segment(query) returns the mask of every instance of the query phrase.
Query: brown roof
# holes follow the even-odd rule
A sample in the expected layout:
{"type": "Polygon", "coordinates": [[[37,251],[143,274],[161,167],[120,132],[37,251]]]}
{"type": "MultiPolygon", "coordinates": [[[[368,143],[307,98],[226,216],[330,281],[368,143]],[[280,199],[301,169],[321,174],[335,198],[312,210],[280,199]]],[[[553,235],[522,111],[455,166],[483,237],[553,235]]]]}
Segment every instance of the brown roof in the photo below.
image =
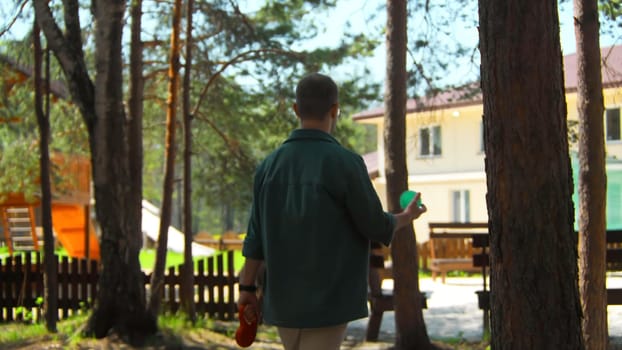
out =
{"type": "MultiPolygon", "coordinates": [[[[472,83],[450,90],[442,91],[430,97],[413,99],[408,99],[406,107],[407,112],[440,109],[446,106],[457,106],[474,104],[482,101],[481,91],[476,83],[472,83]]],[[[384,114],[384,106],[381,106],[361,112],[354,115],[353,118],[357,120],[381,116],[384,114]]]]}
{"type": "Polygon", "coordinates": [[[378,152],[379,151],[374,151],[374,152],[364,154],[362,157],[367,168],[368,173],[371,178],[375,178],[379,176],[378,152]]]}
{"type": "MultiPolygon", "coordinates": [[[[421,98],[409,99],[406,107],[407,113],[458,107],[478,104],[482,104],[482,97],[479,82],[475,82],[449,90],[441,91],[433,95],[421,98]]],[[[622,84],[622,45],[618,45],[601,49],[601,55],[603,63],[602,68],[602,79],[604,87],[618,86],[622,84]]],[[[577,53],[564,56],[565,87],[569,92],[577,89],[577,53]]],[[[359,120],[378,117],[384,115],[384,106],[379,106],[354,114],[353,120],[359,120]]]]}
{"type": "MultiPolygon", "coordinates": [[[[622,84],[622,45],[618,45],[601,49],[602,70],[601,69],[603,87],[607,87],[614,86],[622,84]]],[[[565,85],[567,90],[575,90],[577,87],[577,54],[575,53],[564,57],[565,85]]]]}

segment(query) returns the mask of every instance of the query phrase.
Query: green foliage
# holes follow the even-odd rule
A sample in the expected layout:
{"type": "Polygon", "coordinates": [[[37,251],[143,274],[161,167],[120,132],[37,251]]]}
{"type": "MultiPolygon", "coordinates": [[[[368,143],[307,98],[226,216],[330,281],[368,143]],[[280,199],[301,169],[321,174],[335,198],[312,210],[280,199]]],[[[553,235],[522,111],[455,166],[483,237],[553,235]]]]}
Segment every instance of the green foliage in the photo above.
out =
{"type": "MultiPolygon", "coordinates": [[[[291,108],[296,83],[304,75],[312,71],[330,72],[338,66],[350,64],[358,58],[368,56],[380,43],[361,35],[347,34],[336,47],[320,47],[295,51],[292,47],[303,47],[320,32],[315,20],[335,5],[333,1],[300,1],[267,1],[247,9],[235,7],[228,1],[198,1],[194,19],[195,24],[191,104],[197,107],[193,122],[193,219],[196,231],[222,232],[226,230],[245,231],[250,202],[253,172],[258,162],[283,141],[298,124],[291,108]]],[[[164,152],[163,137],[165,89],[165,65],[163,45],[146,45],[145,58],[156,64],[147,66],[145,113],[145,161],[144,196],[155,204],[159,203],[164,152]]],[[[379,86],[367,83],[364,79],[367,71],[335,77],[341,88],[342,115],[348,116],[379,99],[379,86]]],[[[369,129],[352,122],[348,117],[344,117],[335,135],[347,147],[360,151],[371,151],[369,129]]],[[[165,43],[169,35],[167,6],[162,6],[148,15],[160,24],[153,29],[153,43],[165,43]]],[[[177,152],[177,177],[181,176],[182,163],[181,152],[177,152]]],[[[179,191],[173,195],[178,203],[179,191]]]]}
{"type": "Polygon", "coordinates": [[[17,319],[21,319],[22,321],[27,323],[31,322],[33,318],[32,311],[28,308],[20,306],[15,309],[17,319]]]}
{"type": "MultiPolygon", "coordinates": [[[[24,53],[29,44],[28,42],[12,42],[7,44],[6,49],[10,49],[13,56],[5,60],[0,61],[0,70],[2,74],[0,81],[0,89],[5,92],[0,98],[0,170],[0,193],[21,192],[30,197],[39,191],[37,182],[39,177],[39,131],[34,106],[34,82],[31,76],[32,58],[24,53]],[[19,73],[20,69],[27,73],[19,73]]],[[[87,135],[81,121],[81,116],[75,107],[68,101],[58,97],[58,93],[63,91],[63,84],[60,80],[52,79],[51,83],[53,91],[50,97],[50,151],[55,152],[75,154],[85,154],[87,147],[87,135]]],[[[59,177],[61,172],[52,164],[52,181],[58,184],[63,180],[59,177]]],[[[8,52],[0,51],[0,55],[7,57],[8,52]]],[[[55,66],[51,71],[59,73],[55,66]]]]}
{"type": "Polygon", "coordinates": [[[618,25],[621,25],[622,23],[619,19],[620,15],[622,15],[622,0],[599,0],[599,6],[603,14],[609,19],[618,22],[618,25]]]}
{"type": "Polygon", "coordinates": [[[33,95],[29,89],[23,87],[24,83],[20,82],[21,76],[4,65],[1,70],[5,79],[0,80],[0,89],[5,92],[1,98],[0,120],[4,121],[0,123],[0,169],[4,169],[0,174],[0,193],[21,192],[32,195],[36,189],[34,181],[36,177],[34,170],[37,166],[38,158],[36,119],[32,109],[27,108],[32,105],[33,95]]]}
{"type": "MultiPolygon", "coordinates": [[[[354,123],[349,116],[380,99],[380,85],[367,82],[368,70],[356,71],[359,59],[370,56],[383,41],[381,34],[374,38],[346,31],[342,38],[331,40],[330,45],[309,45],[323,30],[320,19],[326,17],[335,6],[337,1],[324,0],[268,1],[239,3],[223,0],[196,0],[195,5],[191,104],[195,109],[192,131],[193,135],[193,213],[194,231],[221,232],[225,230],[245,231],[250,202],[253,172],[258,162],[282,142],[298,123],[291,109],[295,85],[302,76],[310,72],[319,71],[332,75],[340,86],[342,119],[335,134],[344,146],[361,153],[375,150],[374,130],[354,123]]],[[[143,25],[145,94],[143,125],[144,138],[143,197],[159,206],[162,190],[168,57],[172,3],[147,1],[144,5],[143,25]]],[[[31,81],[14,88],[8,102],[0,106],[0,116],[21,114],[28,117],[18,124],[0,124],[0,165],[9,172],[0,176],[0,192],[12,191],[37,192],[38,160],[38,132],[32,107],[33,95],[31,81]]],[[[87,153],[87,137],[79,113],[70,102],[58,98],[52,102],[52,151],[87,153]]],[[[22,41],[9,42],[4,53],[17,60],[25,67],[32,67],[32,51],[29,36],[22,41]]],[[[182,165],[182,128],[179,127],[176,175],[178,185],[174,194],[173,224],[179,227],[182,165]]],[[[85,16],[83,36],[87,66],[92,68],[94,55],[89,16],[85,16]]],[[[52,77],[60,82],[63,76],[56,61],[52,59],[52,77]]],[[[22,18],[31,21],[31,10],[26,8],[22,18]]],[[[56,17],[61,13],[58,7],[52,7],[56,17]]]]}
{"type": "Polygon", "coordinates": [[[605,35],[615,39],[619,44],[620,38],[620,28],[622,28],[622,0],[599,0],[599,8],[601,12],[600,25],[600,30],[601,36],[605,35]]]}

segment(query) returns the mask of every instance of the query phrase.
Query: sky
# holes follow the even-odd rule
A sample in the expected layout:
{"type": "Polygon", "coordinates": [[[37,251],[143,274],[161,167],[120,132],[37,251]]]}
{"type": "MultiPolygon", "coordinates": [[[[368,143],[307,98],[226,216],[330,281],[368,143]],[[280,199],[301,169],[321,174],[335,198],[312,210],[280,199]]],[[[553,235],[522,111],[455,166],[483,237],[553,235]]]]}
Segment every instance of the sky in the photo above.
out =
{"type": "MultiPolygon", "coordinates": [[[[382,30],[386,21],[386,8],[379,9],[387,0],[340,0],[333,14],[325,20],[326,30],[323,36],[319,38],[317,42],[330,42],[339,33],[343,33],[344,23],[351,21],[351,28],[366,33],[377,33],[382,30]],[[368,21],[367,15],[375,12],[379,15],[372,21],[368,21]]],[[[575,53],[576,49],[574,31],[573,12],[572,1],[566,0],[559,4],[560,32],[560,38],[562,49],[564,55],[575,53]]],[[[459,41],[473,47],[477,47],[478,39],[477,23],[454,22],[451,29],[459,41]]],[[[382,83],[385,75],[385,61],[386,57],[384,44],[376,49],[374,56],[368,62],[372,72],[371,79],[382,83]]],[[[465,64],[461,67],[470,71],[466,72],[455,71],[448,75],[476,78],[478,68],[475,72],[472,67],[466,67],[470,64],[465,64]]],[[[622,39],[601,35],[600,41],[602,47],[618,44],[622,44],[622,39]]],[[[411,21],[408,25],[411,31],[416,24],[411,21]]],[[[452,83],[449,79],[446,83],[452,83]]]]}
{"type": "MultiPolygon", "coordinates": [[[[316,39],[305,44],[307,48],[318,46],[337,46],[345,30],[357,33],[363,33],[379,40],[384,41],[383,29],[386,21],[386,10],[383,6],[387,0],[338,0],[336,8],[327,13],[314,13],[324,29],[316,39]]],[[[385,72],[385,45],[381,44],[376,49],[373,56],[343,69],[335,74],[347,74],[351,71],[361,71],[364,65],[370,69],[369,80],[379,84],[383,84],[385,72]]],[[[560,36],[563,53],[568,54],[576,52],[574,34],[572,1],[566,0],[559,3],[560,19],[560,36]]],[[[477,13],[470,22],[462,21],[456,21],[451,24],[451,32],[455,34],[455,38],[470,47],[476,47],[478,40],[478,34],[476,25],[477,13]]],[[[463,64],[457,64],[455,70],[447,74],[446,84],[467,82],[475,80],[480,69],[467,62],[463,64]],[[455,79],[464,80],[456,82],[455,79]]],[[[15,10],[14,1],[1,0],[0,8],[0,31],[6,27],[15,10]]],[[[238,0],[242,11],[253,11],[259,2],[254,0],[238,0]]],[[[30,24],[15,25],[9,34],[18,37],[23,35],[30,28],[30,24]]],[[[607,36],[601,36],[601,46],[607,46],[615,44],[622,44],[621,39],[616,40],[607,36]]],[[[418,25],[414,19],[408,23],[410,31],[418,25]]]]}
{"type": "MultiPolygon", "coordinates": [[[[381,44],[375,49],[373,57],[369,58],[366,63],[371,70],[370,78],[375,82],[382,84],[384,82],[385,70],[386,51],[384,29],[386,22],[386,0],[340,0],[333,14],[325,19],[326,30],[324,34],[317,39],[317,42],[321,43],[334,41],[337,34],[342,34],[346,27],[346,23],[350,24],[348,30],[363,33],[381,41],[381,44]]],[[[453,22],[451,31],[456,33],[457,40],[471,47],[476,47],[478,34],[475,23],[453,22]]],[[[409,18],[408,26],[410,31],[419,26],[421,27],[418,19],[409,18]]],[[[464,75],[460,72],[453,72],[447,76],[459,76],[464,75]]],[[[412,64],[412,59],[409,54],[407,58],[408,64],[412,64]]],[[[471,80],[475,78],[472,71],[471,80]]],[[[468,75],[468,71],[464,73],[468,75]]]]}

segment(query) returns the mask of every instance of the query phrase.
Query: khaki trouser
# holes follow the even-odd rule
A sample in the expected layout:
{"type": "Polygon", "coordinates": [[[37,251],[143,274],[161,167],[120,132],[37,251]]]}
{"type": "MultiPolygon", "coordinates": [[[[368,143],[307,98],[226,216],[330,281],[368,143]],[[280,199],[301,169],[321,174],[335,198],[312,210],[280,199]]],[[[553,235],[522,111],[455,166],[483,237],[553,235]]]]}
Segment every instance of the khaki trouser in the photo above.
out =
{"type": "Polygon", "coordinates": [[[285,350],[339,350],[345,336],[347,323],[335,326],[320,328],[290,328],[278,327],[278,332],[285,350]]]}

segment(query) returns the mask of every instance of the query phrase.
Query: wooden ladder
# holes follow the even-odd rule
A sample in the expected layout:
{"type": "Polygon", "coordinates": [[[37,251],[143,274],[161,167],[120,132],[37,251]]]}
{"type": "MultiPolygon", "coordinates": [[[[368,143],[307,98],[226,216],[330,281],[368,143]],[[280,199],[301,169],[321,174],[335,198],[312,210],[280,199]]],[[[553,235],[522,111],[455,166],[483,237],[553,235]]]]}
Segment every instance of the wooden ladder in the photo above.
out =
{"type": "Polygon", "coordinates": [[[33,206],[4,206],[0,208],[0,213],[5,241],[8,247],[11,256],[14,250],[39,250],[39,240],[36,232],[34,210],[33,206]]]}

